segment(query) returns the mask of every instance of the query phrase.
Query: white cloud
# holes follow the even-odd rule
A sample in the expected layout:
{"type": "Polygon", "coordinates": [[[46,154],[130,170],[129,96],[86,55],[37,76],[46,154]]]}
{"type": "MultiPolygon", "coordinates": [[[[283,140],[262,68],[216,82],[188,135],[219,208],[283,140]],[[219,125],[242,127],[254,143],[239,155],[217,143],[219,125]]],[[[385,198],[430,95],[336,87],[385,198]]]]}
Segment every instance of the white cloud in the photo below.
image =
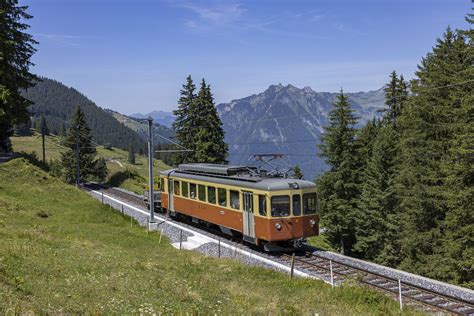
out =
{"type": "Polygon", "coordinates": [[[188,1],[171,1],[173,6],[191,11],[196,15],[196,19],[189,20],[185,22],[185,25],[193,29],[205,29],[214,26],[222,26],[230,24],[240,19],[242,15],[245,11],[242,7],[240,3],[234,2],[213,1],[205,4],[201,3],[195,3],[188,1]]]}

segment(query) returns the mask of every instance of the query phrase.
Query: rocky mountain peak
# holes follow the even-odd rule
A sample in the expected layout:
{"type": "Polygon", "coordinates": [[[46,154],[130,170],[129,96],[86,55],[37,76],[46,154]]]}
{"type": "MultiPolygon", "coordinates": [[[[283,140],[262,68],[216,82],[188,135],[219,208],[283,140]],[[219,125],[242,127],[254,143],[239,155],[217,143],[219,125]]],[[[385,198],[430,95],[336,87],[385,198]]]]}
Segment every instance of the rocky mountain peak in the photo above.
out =
{"type": "MultiPolygon", "coordinates": [[[[280,83],[276,85],[270,85],[264,92],[218,105],[217,108],[223,122],[230,153],[229,157],[230,163],[247,164],[252,154],[271,153],[279,153],[288,154],[287,161],[292,165],[298,164],[302,169],[307,179],[312,179],[326,168],[324,163],[318,155],[317,145],[328,122],[328,116],[339,93],[317,92],[309,87],[299,88],[290,84],[285,86],[280,83]]],[[[356,114],[360,119],[360,126],[368,120],[379,114],[378,110],[384,106],[383,91],[376,90],[367,92],[347,93],[356,114]]]]}

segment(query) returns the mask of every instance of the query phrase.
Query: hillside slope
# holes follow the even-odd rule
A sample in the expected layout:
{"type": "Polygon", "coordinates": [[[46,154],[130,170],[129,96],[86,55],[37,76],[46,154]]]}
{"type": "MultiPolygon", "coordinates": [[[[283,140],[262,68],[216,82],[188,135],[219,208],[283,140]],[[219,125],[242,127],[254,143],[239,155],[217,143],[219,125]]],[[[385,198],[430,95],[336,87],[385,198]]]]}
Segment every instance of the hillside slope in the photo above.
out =
{"type": "MultiPolygon", "coordinates": [[[[147,157],[136,154],[135,164],[128,163],[128,152],[117,148],[108,149],[101,146],[97,148],[97,155],[104,158],[106,160],[108,171],[107,183],[113,186],[119,187],[142,194],[146,185],[148,177],[148,161],[147,157]]],[[[15,136],[10,138],[15,152],[35,153],[39,158],[42,151],[41,135],[35,134],[32,136],[15,136]]],[[[60,141],[58,136],[50,135],[45,137],[46,161],[61,159],[61,154],[66,149],[59,145],[60,141]]],[[[155,166],[154,171],[156,177],[160,172],[171,168],[160,160],[155,159],[155,166]]]]}
{"type": "MultiPolygon", "coordinates": [[[[288,162],[292,165],[300,165],[306,179],[313,179],[315,175],[320,173],[325,169],[325,165],[321,158],[317,156],[318,152],[317,145],[320,141],[324,128],[328,123],[328,115],[339,93],[317,92],[308,87],[301,89],[291,85],[284,86],[280,84],[271,86],[264,92],[240,99],[218,105],[218,110],[223,122],[230,153],[229,159],[232,163],[245,164],[253,154],[270,153],[286,153],[288,162]]],[[[347,94],[355,113],[360,119],[360,125],[380,114],[379,110],[384,108],[384,96],[383,89],[372,91],[347,94]]]]}
{"type": "Polygon", "coordinates": [[[0,314],[176,314],[289,314],[350,315],[355,314],[376,315],[399,315],[398,303],[380,294],[366,289],[341,286],[334,289],[322,282],[302,279],[289,279],[287,275],[261,268],[247,266],[233,260],[216,259],[192,252],[176,250],[166,242],[158,243],[156,234],[147,234],[145,230],[134,225],[130,228],[130,220],[93,199],[87,194],[52,177],[19,158],[0,165],[0,264],[0,314]]]}
{"type": "Polygon", "coordinates": [[[61,125],[69,126],[69,122],[71,118],[76,106],[80,105],[85,114],[86,121],[91,130],[94,141],[102,145],[109,144],[115,147],[126,149],[131,143],[137,148],[142,148],[145,144],[138,134],[118,121],[112,116],[74,88],[68,87],[57,81],[46,78],[41,78],[41,81],[37,82],[35,86],[23,92],[23,96],[34,103],[29,109],[34,118],[44,115],[51,130],[57,134],[61,129],[61,125]]]}
{"type": "MultiPolygon", "coordinates": [[[[149,134],[148,128],[148,124],[146,121],[142,121],[146,118],[140,119],[136,118],[127,116],[116,111],[109,109],[104,110],[113,116],[118,121],[137,133],[144,141],[148,140],[149,134]]],[[[161,137],[172,138],[175,134],[172,129],[158,123],[157,123],[154,118],[153,122],[154,140],[154,144],[169,144],[170,142],[161,137]]]]}
{"type": "Polygon", "coordinates": [[[128,115],[131,117],[139,119],[145,119],[149,117],[150,115],[153,119],[155,123],[156,122],[160,124],[169,128],[172,128],[172,125],[175,119],[175,117],[172,112],[167,112],[165,111],[160,110],[156,111],[153,111],[149,113],[145,114],[139,113],[135,113],[128,115]]]}

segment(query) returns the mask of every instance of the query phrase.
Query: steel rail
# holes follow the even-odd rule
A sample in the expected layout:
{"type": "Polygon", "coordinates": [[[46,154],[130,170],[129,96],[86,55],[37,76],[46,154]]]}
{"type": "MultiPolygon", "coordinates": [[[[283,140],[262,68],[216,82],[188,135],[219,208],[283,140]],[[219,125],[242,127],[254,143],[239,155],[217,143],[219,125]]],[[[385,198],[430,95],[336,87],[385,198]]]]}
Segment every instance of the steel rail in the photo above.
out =
{"type": "MultiPolygon", "coordinates": [[[[343,279],[353,278],[357,281],[361,282],[369,286],[377,288],[381,290],[395,294],[399,294],[398,279],[382,275],[376,272],[361,268],[352,266],[348,264],[335,260],[330,259],[319,256],[313,253],[306,253],[307,260],[295,257],[294,260],[302,265],[307,267],[306,270],[312,271],[311,267],[326,273],[330,273],[330,262],[332,260],[333,274],[343,279]]],[[[408,300],[417,302],[432,308],[459,315],[474,315],[474,305],[472,302],[441,293],[413,284],[406,282],[402,282],[402,297],[408,300]]],[[[285,254],[281,257],[288,262],[291,260],[291,256],[285,254]]]]}

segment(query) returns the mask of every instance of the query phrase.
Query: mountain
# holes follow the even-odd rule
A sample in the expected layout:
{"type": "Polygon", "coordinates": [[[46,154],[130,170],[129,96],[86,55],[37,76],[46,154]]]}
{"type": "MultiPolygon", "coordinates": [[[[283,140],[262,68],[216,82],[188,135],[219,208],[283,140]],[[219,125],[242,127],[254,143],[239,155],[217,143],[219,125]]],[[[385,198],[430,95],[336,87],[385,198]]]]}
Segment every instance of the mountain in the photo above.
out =
{"type": "MultiPolygon", "coordinates": [[[[138,118],[130,117],[110,109],[106,109],[105,111],[113,116],[117,120],[129,128],[137,133],[145,142],[148,138],[148,122],[138,118]]],[[[175,136],[174,131],[170,128],[155,122],[153,123],[154,137],[154,144],[168,144],[170,143],[160,136],[171,138],[175,136]]]]}
{"type": "MultiPolygon", "coordinates": [[[[326,169],[325,163],[318,155],[317,145],[320,141],[324,128],[328,123],[328,115],[339,93],[317,92],[308,87],[301,89],[291,85],[284,86],[280,85],[272,85],[264,92],[226,103],[219,104],[217,108],[223,122],[224,129],[226,133],[226,140],[229,145],[229,159],[231,163],[242,164],[247,164],[252,161],[252,154],[279,153],[288,154],[285,158],[286,162],[293,166],[297,164],[301,167],[306,179],[312,179],[326,169]]],[[[361,125],[375,116],[380,115],[380,110],[384,108],[384,93],[383,88],[375,91],[352,93],[346,93],[361,125]]]]}
{"type": "Polygon", "coordinates": [[[153,111],[147,114],[135,113],[130,115],[130,117],[140,119],[145,119],[149,117],[150,116],[152,117],[154,122],[158,123],[165,126],[169,128],[171,128],[173,123],[175,119],[174,115],[170,112],[163,111],[159,110],[161,111],[153,111]]]}
{"type": "Polygon", "coordinates": [[[24,97],[33,102],[29,109],[33,121],[41,115],[45,116],[48,125],[51,131],[55,134],[59,133],[62,126],[68,127],[72,115],[76,106],[80,105],[85,114],[87,124],[91,129],[91,133],[94,141],[102,145],[109,144],[114,147],[127,149],[129,144],[133,144],[136,148],[142,148],[146,145],[141,137],[134,131],[130,129],[78,91],[59,82],[48,78],[41,78],[41,81],[37,82],[35,86],[28,89],[23,92],[24,97]]]}

